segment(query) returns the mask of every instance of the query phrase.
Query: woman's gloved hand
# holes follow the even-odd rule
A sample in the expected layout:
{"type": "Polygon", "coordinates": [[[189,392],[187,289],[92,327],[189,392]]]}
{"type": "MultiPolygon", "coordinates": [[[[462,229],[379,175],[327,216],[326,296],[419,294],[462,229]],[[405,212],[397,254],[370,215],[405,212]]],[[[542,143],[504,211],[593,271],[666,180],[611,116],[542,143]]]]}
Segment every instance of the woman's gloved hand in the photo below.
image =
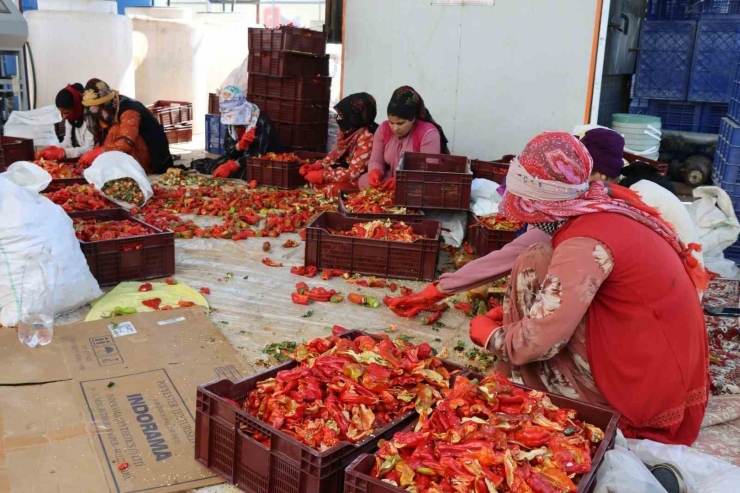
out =
{"type": "Polygon", "coordinates": [[[240,168],[239,164],[232,160],[230,160],[216,168],[213,173],[213,177],[220,178],[227,178],[233,173],[239,170],[240,168]]]}
{"type": "Polygon", "coordinates": [[[503,326],[503,308],[500,306],[491,310],[485,315],[480,315],[474,318],[470,323],[469,336],[472,342],[481,347],[487,348],[490,338],[497,329],[503,326]]]}
{"type": "Polygon", "coordinates": [[[93,164],[93,163],[98,156],[104,152],[104,148],[102,147],[97,147],[88,152],[81,156],[78,162],[80,166],[84,167],[88,167],[93,164]]]}
{"type": "Polygon", "coordinates": [[[310,171],[305,177],[307,182],[313,185],[320,185],[324,183],[324,173],[323,168],[322,170],[310,171]]]}
{"type": "Polygon", "coordinates": [[[382,301],[397,315],[407,317],[413,317],[430,306],[440,302],[449,296],[439,291],[437,287],[437,282],[429,285],[419,293],[393,298],[387,297],[382,301]]]}
{"type": "Polygon", "coordinates": [[[378,188],[381,184],[382,178],[383,178],[383,174],[380,170],[374,169],[369,172],[369,183],[370,187],[374,188],[378,188]]]}
{"type": "Polygon", "coordinates": [[[239,142],[237,143],[236,148],[241,151],[248,149],[251,143],[255,140],[256,136],[255,134],[256,130],[256,125],[249,130],[245,132],[242,136],[239,142]]]}
{"type": "Polygon", "coordinates": [[[39,151],[36,155],[36,159],[42,159],[47,160],[58,161],[63,160],[66,156],[65,151],[63,148],[55,146],[49,146],[39,151]]]}
{"type": "Polygon", "coordinates": [[[316,171],[323,170],[323,164],[320,162],[316,162],[314,163],[304,164],[299,168],[299,172],[301,176],[305,177],[311,172],[316,171]]]}

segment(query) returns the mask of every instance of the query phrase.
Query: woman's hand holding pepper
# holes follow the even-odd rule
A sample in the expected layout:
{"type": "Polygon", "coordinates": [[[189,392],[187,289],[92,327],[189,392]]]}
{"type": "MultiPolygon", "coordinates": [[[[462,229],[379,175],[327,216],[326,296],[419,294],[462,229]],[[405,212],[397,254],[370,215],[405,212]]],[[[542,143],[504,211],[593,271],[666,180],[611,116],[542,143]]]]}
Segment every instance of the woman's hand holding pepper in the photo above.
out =
{"type": "Polygon", "coordinates": [[[307,182],[313,185],[320,185],[324,183],[324,173],[323,169],[321,170],[311,171],[306,174],[305,178],[307,182]]]}
{"type": "Polygon", "coordinates": [[[66,157],[65,151],[63,148],[55,146],[50,146],[41,150],[36,154],[36,158],[39,159],[58,161],[62,160],[66,157]]]}
{"type": "Polygon", "coordinates": [[[485,315],[480,315],[474,318],[470,323],[469,336],[472,342],[481,347],[487,348],[490,338],[497,329],[503,326],[503,307],[499,306],[491,310],[485,315]]]}
{"type": "Polygon", "coordinates": [[[394,298],[386,297],[383,301],[396,315],[407,317],[411,317],[416,315],[425,309],[447,298],[449,296],[439,291],[437,287],[437,283],[433,283],[420,292],[414,294],[394,298]]]}
{"type": "Polygon", "coordinates": [[[88,152],[81,156],[78,162],[80,166],[84,167],[88,167],[93,164],[93,163],[98,156],[104,152],[104,148],[102,147],[97,147],[88,152]]]}
{"type": "Polygon", "coordinates": [[[237,143],[236,148],[241,151],[248,149],[251,143],[255,140],[256,136],[256,125],[249,130],[245,132],[242,136],[239,142],[237,143]]]}
{"type": "Polygon", "coordinates": [[[379,169],[374,169],[369,172],[369,183],[370,187],[374,188],[378,188],[381,184],[383,174],[379,169]]]}
{"type": "Polygon", "coordinates": [[[234,160],[230,160],[216,168],[213,173],[213,177],[220,178],[227,178],[233,173],[240,169],[239,165],[234,160]]]}
{"type": "Polygon", "coordinates": [[[300,176],[306,177],[310,172],[315,171],[323,170],[324,166],[321,162],[314,162],[316,163],[306,164],[302,165],[299,169],[300,176]]]}

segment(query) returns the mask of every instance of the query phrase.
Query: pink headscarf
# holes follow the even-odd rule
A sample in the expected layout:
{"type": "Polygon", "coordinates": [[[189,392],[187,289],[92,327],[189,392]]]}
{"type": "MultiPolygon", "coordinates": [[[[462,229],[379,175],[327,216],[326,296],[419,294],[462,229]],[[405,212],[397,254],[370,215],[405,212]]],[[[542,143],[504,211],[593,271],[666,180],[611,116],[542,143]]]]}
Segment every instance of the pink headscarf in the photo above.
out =
{"type": "Polygon", "coordinates": [[[503,212],[506,217],[523,222],[534,223],[560,222],[585,214],[600,212],[618,213],[629,217],[645,225],[662,236],[684,260],[684,264],[697,289],[704,293],[708,283],[706,272],[688,253],[690,249],[697,249],[697,245],[689,245],[689,249],[683,244],[674,229],[662,219],[659,212],[642,202],[638,195],[625,188],[614,185],[607,189],[602,182],[589,182],[593,164],[591,156],[585,146],[574,136],[565,132],[545,132],[532,139],[518,157],[511,163],[506,182],[506,193],[503,200],[503,212]]]}

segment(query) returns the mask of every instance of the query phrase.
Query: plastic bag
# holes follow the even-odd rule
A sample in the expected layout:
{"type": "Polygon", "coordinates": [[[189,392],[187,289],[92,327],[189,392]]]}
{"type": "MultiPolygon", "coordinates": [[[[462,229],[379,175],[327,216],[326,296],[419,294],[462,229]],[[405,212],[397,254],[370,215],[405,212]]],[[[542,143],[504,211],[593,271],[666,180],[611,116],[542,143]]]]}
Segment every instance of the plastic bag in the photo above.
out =
{"type": "Polygon", "coordinates": [[[446,244],[459,248],[462,244],[465,236],[467,225],[467,213],[460,211],[440,211],[424,210],[426,220],[435,220],[440,222],[443,229],[442,234],[443,239],[446,244]]]}
{"type": "Polygon", "coordinates": [[[243,62],[230,73],[221,85],[218,92],[225,87],[232,85],[241,89],[244,95],[248,93],[248,67],[249,55],[247,55],[243,62]]]}
{"type": "Polygon", "coordinates": [[[597,482],[594,493],[667,493],[666,491],[634,453],[625,448],[616,448],[606,452],[603,461],[597,472],[597,482]]]}
{"type": "Polygon", "coordinates": [[[484,179],[474,179],[472,183],[471,194],[471,209],[477,216],[482,217],[492,215],[497,213],[502,198],[498,191],[499,184],[493,181],[484,179]]]}
{"type": "MultiPolygon", "coordinates": [[[[84,171],[84,176],[87,181],[95,186],[102,193],[103,186],[109,181],[124,178],[130,178],[137,182],[143,194],[145,204],[153,195],[153,190],[144,170],[134,158],[127,154],[116,151],[106,152],[97,157],[91,166],[84,171]]],[[[127,210],[131,209],[134,205],[105,196],[110,200],[127,210]]]]}
{"type": "Polygon", "coordinates": [[[28,111],[13,111],[4,126],[3,133],[7,136],[33,139],[35,147],[58,146],[59,142],[54,126],[54,124],[62,120],[60,112],[54,105],[52,105],[28,111]]]}
{"type": "Polygon", "coordinates": [[[102,293],[95,278],[91,274],[74,232],[72,221],[63,209],[42,195],[27,190],[12,181],[20,175],[5,173],[0,176],[0,218],[0,262],[0,325],[11,326],[18,322],[23,283],[22,277],[27,258],[40,252],[44,246],[49,247],[58,267],[58,280],[56,284],[54,303],[54,312],[60,314],[77,308],[99,297],[102,293]]]}
{"type": "Polygon", "coordinates": [[[737,241],[740,228],[731,200],[725,191],[718,187],[709,186],[694,188],[694,197],[699,198],[688,207],[689,213],[694,224],[702,250],[706,267],[710,270],[718,273],[724,277],[733,277],[738,273],[734,262],[724,258],[723,251],[737,241]]]}
{"type": "Polygon", "coordinates": [[[17,185],[33,193],[38,193],[46,189],[52,180],[51,175],[46,171],[33,163],[25,161],[18,161],[10,166],[3,176],[13,182],[17,185]]]}

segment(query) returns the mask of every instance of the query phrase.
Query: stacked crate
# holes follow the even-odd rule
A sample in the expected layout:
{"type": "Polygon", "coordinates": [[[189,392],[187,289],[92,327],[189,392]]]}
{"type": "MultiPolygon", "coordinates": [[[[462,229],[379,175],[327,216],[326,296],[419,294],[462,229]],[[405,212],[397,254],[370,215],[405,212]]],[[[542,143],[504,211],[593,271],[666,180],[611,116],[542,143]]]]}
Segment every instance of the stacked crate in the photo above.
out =
{"type": "Polygon", "coordinates": [[[331,80],[329,76],[329,58],[326,54],[327,33],[292,27],[282,27],[277,29],[249,28],[249,57],[248,68],[249,74],[247,99],[257,105],[275,124],[281,141],[288,150],[305,150],[325,152],[327,143],[331,80]]]}

